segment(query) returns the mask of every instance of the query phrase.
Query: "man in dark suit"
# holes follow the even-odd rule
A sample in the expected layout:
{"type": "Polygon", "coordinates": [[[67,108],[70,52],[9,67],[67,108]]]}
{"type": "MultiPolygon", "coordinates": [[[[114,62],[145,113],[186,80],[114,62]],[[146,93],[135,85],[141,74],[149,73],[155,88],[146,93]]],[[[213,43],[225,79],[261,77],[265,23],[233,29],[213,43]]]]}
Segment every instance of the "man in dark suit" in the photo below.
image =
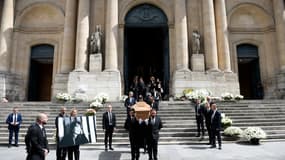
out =
{"type": "Polygon", "coordinates": [[[139,123],[136,119],[135,114],[135,112],[133,108],[129,113],[130,115],[126,120],[124,126],[124,127],[129,133],[129,138],[131,149],[131,160],[139,160],[140,153],[139,152],[139,146],[138,141],[139,137],[138,124],[139,126],[138,122],[139,123]]]}
{"type": "Polygon", "coordinates": [[[103,129],[105,133],[105,137],[104,141],[105,145],[105,151],[108,151],[107,144],[109,138],[109,149],[111,150],[115,150],[112,147],[112,141],[113,131],[115,130],[116,126],[116,117],[114,113],[112,111],[112,106],[109,104],[107,108],[107,110],[103,115],[102,121],[103,129]]]}
{"type": "Polygon", "coordinates": [[[195,109],[195,113],[197,128],[197,133],[196,137],[200,137],[201,129],[202,131],[202,139],[204,136],[204,114],[203,116],[204,112],[204,107],[202,104],[201,106],[200,99],[198,99],[196,100],[195,109]]]}
{"type": "Polygon", "coordinates": [[[14,144],[17,148],[18,146],[18,137],[20,126],[22,122],[22,117],[20,113],[19,112],[18,107],[14,107],[13,109],[13,113],[10,113],[7,118],[6,121],[7,125],[8,123],[9,137],[9,142],[8,147],[10,148],[12,143],[13,135],[14,133],[15,137],[15,144],[14,144]]]}
{"type": "Polygon", "coordinates": [[[62,147],[59,145],[58,130],[58,118],[60,117],[62,118],[67,117],[66,112],[65,114],[66,110],[66,107],[61,107],[60,113],[58,115],[55,120],[56,132],[56,140],[57,144],[56,153],[57,160],[65,160],[67,151],[67,148],[66,147],[62,147]]]}
{"type": "Polygon", "coordinates": [[[152,96],[149,97],[149,102],[148,103],[153,110],[154,108],[157,112],[159,110],[159,106],[157,105],[159,105],[158,101],[155,101],[155,98],[152,96]]]}
{"type": "Polygon", "coordinates": [[[212,143],[211,144],[212,140],[211,127],[211,117],[213,112],[212,111],[210,107],[210,105],[207,101],[205,104],[204,116],[205,114],[205,122],[208,133],[209,139],[209,143],[207,144],[211,145],[212,143]]]}
{"type": "Polygon", "coordinates": [[[127,117],[129,117],[129,113],[131,109],[131,108],[136,102],[136,98],[135,100],[134,93],[131,91],[130,90],[128,98],[125,100],[124,105],[126,107],[127,117]]]}
{"type": "Polygon", "coordinates": [[[216,138],[217,136],[219,147],[220,150],[221,148],[221,144],[222,146],[221,139],[221,133],[220,135],[221,127],[221,114],[217,109],[217,107],[215,103],[212,103],[211,105],[212,113],[213,111],[211,118],[211,125],[212,143],[211,148],[216,148],[216,138]]]}
{"type": "Polygon", "coordinates": [[[30,138],[30,148],[28,149],[28,153],[27,160],[45,160],[45,158],[49,152],[47,137],[46,132],[44,126],[47,123],[48,119],[47,115],[43,113],[39,113],[36,119],[36,123],[30,126],[28,133],[30,138]]]}
{"type": "Polygon", "coordinates": [[[147,127],[148,133],[147,138],[148,148],[149,160],[157,160],[158,147],[159,133],[160,129],[163,127],[162,122],[159,116],[158,117],[155,109],[152,109],[151,112],[151,116],[148,121],[147,127]]]}

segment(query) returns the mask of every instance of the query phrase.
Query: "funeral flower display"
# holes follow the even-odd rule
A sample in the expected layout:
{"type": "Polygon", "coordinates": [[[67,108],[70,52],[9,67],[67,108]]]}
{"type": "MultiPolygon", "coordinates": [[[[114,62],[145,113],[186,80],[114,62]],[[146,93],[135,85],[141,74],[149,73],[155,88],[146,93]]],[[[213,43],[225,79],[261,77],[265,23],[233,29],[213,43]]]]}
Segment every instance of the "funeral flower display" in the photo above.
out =
{"type": "Polygon", "coordinates": [[[221,96],[222,100],[227,101],[235,100],[234,99],[234,98],[233,94],[226,92],[227,93],[223,93],[221,96]]]}
{"type": "Polygon", "coordinates": [[[60,101],[68,101],[72,98],[71,97],[68,93],[57,93],[56,97],[55,98],[60,101]]]}
{"type": "Polygon", "coordinates": [[[234,137],[240,137],[241,136],[243,132],[241,128],[237,127],[234,127],[233,126],[226,128],[224,131],[224,135],[234,137]]]}
{"type": "Polygon", "coordinates": [[[222,128],[225,129],[231,126],[232,124],[232,120],[227,116],[223,113],[221,114],[222,120],[221,118],[222,128]]]}
{"type": "Polygon", "coordinates": [[[249,141],[253,143],[259,143],[260,138],[261,139],[265,139],[267,136],[265,132],[259,127],[250,127],[246,128],[243,132],[242,137],[249,141]]]}
{"type": "Polygon", "coordinates": [[[90,108],[95,110],[96,111],[97,111],[104,106],[103,105],[101,102],[95,101],[90,104],[90,108]]]}
{"type": "Polygon", "coordinates": [[[242,100],[244,97],[245,96],[239,95],[235,95],[234,99],[237,100],[242,100]]]}
{"type": "Polygon", "coordinates": [[[186,95],[185,95],[189,100],[194,102],[194,101],[198,99],[202,100],[206,99],[204,98],[211,95],[211,92],[205,89],[197,89],[199,90],[194,90],[191,92],[186,93],[186,95]]]}
{"type": "Polygon", "coordinates": [[[99,94],[95,96],[94,101],[100,102],[101,104],[105,104],[109,99],[109,98],[108,94],[104,93],[99,93],[99,94]]]}

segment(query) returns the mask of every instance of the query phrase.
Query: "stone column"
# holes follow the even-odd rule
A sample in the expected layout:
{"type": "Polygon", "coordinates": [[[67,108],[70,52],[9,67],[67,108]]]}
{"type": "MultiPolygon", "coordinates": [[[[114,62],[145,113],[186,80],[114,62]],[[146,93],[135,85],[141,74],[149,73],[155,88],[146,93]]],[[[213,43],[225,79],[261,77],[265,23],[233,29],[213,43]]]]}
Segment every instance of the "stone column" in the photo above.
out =
{"type": "Polygon", "coordinates": [[[203,11],[203,16],[204,36],[204,43],[205,53],[206,65],[206,69],[209,71],[219,71],[218,66],[217,46],[216,37],[215,18],[214,8],[213,4],[213,0],[204,0],[202,1],[203,11]]]}
{"type": "Polygon", "coordinates": [[[176,50],[175,48],[176,54],[176,70],[184,69],[189,70],[188,65],[189,61],[188,54],[188,42],[187,23],[186,4],[185,0],[175,0],[175,36],[176,50]]]}
{"type": "Polygon", "coordinates": [[[79,3],[78,9],[77,28],[76,48],[75,70],[76,71],[86,71],[87,59],[88,51],[88,47],[89,27],[89,14],[90,0],[80,0],[79,3]]]}
{"type": "Polygon", "coordinates": [[[10,69],[11,53],[13,31],[14,13],[14,0],[4,0],[3,4],[2,17],[1,23],[0,38],[0,71],[7,72],[9,72],[10,69]]]}
{"type": "Polygon", "coordinates": [[[118,69],[118,25],[118,0],[107,0],[106,15],[106,27],[105,31],[106,35],[106,41],[105,45],[106,45],[105,53],[106,57],[105,66],[105,70],[113,70],[117,71],[118,69]]]}
{"type": "Polygon", "coordinates": [[[228,33],[228,28],[226,11],[225,0],[215,0],[215,15],[216,21],[217,35],[218,53],[219,64],[219,68],[225,72],[231,72],[230,54],[229,50],[228,33]]]}
{"type": "Polygon", "coordinates": [[[75,46],[76,34],[75,36],[76,30],[76,25],[77,1],[75,0],[67,0],[65,6],[65,16],[64,29],[63,42],[63,46],[61,60],[60,73],[68,73],[74,69],[75,50],[75,46]]]}
{"type": "Polygon", "coordinates": [[[274,16],[275,18],[277,42],[277,48],[280,58],[279,56],[280,70],[283,72],[285,72],[285,18],[284,1],[282,0],[273,0],[274,16]]]}

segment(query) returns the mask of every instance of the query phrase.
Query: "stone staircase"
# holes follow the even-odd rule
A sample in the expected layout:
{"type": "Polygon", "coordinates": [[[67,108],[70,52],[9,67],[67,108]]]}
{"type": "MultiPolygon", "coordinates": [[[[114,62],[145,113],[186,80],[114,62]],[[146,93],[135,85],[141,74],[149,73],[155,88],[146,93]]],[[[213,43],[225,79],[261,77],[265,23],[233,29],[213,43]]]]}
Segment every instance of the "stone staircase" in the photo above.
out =
{"type": "MultiPolygon", "coordinates": [[[[267,141],[276,141],[285,140],[285,100],[249,101],[244,100],[237,103],[233,102],[221,102],[217,104],[220,111],[230,117],[233,121],[233,126],[237,126],[243,129],[249,126],[258,126],[265,130],[268,136],[267,141]]],[[[160,133],[160,144],[189,144],[208,143],[207,135],[202,142],[199,138],[195,137],[196,131],[196,126],[194,114],[194,106],[187,101],[165,101],[160,103],[160,109],[158,113],[162,119],[164,127],[160,133]]],[[[49,121],[46,127],[49,143],[54,145],[54,137],[55,129],[54,120],[62,104],[58,104],[49,102],[17,102],[13,103],[0,103],[0,118],[1,116],[0,125],[0,144],[7,144],[8,140],[8,130],[5,121],[7,116],[11,111],[13,106],[18,106],[23,118],[23,123],[20,132],[19,138],[20,144],[24,144],[24,136],[29,125],[35,121],[35,116],[40,112],[46,112],[49,116],[49,121]]],[[[116,144],[129,144],[128,139],[128,133],[124,130],[123,126],[126,116],[126,112],[122,102],[112,102],[113,108],[113,112],[115,112],[117,117],[117,129],[114,134],[113,143],[116,144]]],[[[104,108],[97,113],[97,138],[98,142],[95,144],[87,144],[90,145],[103,145],[104,134],[102,128],[102,116],[104,108]]],[[[84,111],[88,106],[88,104],[65,104],[65,105],[69,111],[75,106],[79,111],[79,115],[83,115],[84,111]]]]}

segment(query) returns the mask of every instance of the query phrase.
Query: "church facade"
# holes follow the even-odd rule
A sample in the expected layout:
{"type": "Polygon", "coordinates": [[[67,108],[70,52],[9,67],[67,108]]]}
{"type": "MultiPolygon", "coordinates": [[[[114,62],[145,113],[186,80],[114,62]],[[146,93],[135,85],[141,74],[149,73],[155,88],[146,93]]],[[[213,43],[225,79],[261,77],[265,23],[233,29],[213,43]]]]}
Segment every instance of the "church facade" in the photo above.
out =
{"type": "Polygon", "coordinates": [[[160,79],[167,97],[182,94],[183,90],[188,88],[209,90],[214,97],[226,92],[243,95],[248,99],[260,99],[265,98],[276,99],[285,97],[285,19],[284,0],[131,0],[1,0],[0,5],[1,36],[0,43],[0,94],[10,100],[23,101],[49,101],[58,93],[66,92],[70,94],[85,93],[90,100],[97,94],[103,92],[108,94],[111,100],[119,100],[121,96],[127,93],[134,77],[139,76],[147,82],[150,76],[154,76],[160,79]]]}

